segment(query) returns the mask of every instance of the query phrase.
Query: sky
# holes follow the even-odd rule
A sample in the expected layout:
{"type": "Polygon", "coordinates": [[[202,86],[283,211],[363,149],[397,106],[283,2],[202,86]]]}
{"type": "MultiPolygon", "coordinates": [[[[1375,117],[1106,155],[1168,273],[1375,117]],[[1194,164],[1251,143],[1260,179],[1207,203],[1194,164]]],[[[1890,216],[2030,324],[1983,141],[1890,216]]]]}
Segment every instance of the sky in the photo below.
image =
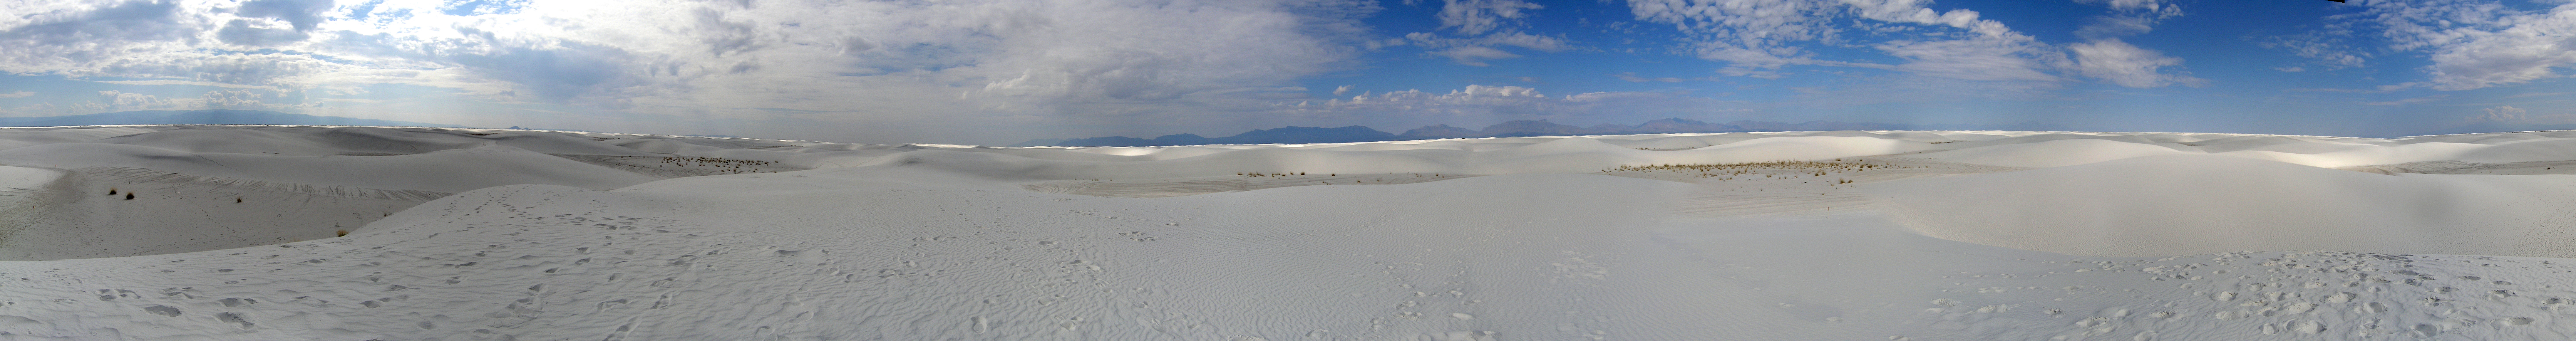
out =
{"type": "Polygon", "coordinates": [[[2392,136],[2472,123],[2576,125],[2576,0],[1818,0],[1123,0],[889,1],[179,0],[111,1],[0,1],[0,117],[53,116],[136,110],[242,109],[447,124],[881,143],[1009,144],[1030,139],[1192,133],[1214,137],[1279,126],[1368,126],[1392,132],[1438,123],[1473,129],[1511,120],[1542,120],[1573,125],[1634,124],[1653,119],[1870,122],[1945,125],[2054,125],[2080,130],[2392,136]]]}

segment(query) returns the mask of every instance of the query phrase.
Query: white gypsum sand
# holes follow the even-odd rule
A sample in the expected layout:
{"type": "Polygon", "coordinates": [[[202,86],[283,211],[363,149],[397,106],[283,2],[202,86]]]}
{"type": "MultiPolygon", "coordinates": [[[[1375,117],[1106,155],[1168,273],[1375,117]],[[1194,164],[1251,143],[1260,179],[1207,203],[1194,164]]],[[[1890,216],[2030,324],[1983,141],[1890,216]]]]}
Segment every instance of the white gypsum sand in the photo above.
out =
{"type": "Polygon", "coordinates": [[[2498,133],[2389,139],[2229,134],[1969,131],[1862,131],[1499,138],[1300,145],[1056,148],[888,145],[511,130],[367,127],[123,126],[0,129],[0,241],[0,301],[0,339],[657,340],[953,339],[1028,340],[2551,340],[2576,331],[2565,319],[2576,275],[2569,266],[2576,168],[2575,132],[2498,133]]]}

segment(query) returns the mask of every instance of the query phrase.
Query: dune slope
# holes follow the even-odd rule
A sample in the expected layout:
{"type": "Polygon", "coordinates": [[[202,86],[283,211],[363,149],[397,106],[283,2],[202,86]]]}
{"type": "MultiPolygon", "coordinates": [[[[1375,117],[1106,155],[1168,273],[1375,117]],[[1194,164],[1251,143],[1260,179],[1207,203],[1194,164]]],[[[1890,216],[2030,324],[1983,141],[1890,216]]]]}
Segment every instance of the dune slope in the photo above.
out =
{"type": "Polygon", "coordinates": [[[1006,340],[2556,340],[2576,331],[2567,307],[2576,296],[2567,228],[2576,159],[2556,147],[2576,134],[2541,132],[2385,139],[2231,134],[1966,131],[1860,131],[1497,138],[1302,145],[1058,148],[887,145],[510,130],[347,127],[142,126],[1,129],[0,190],[0,257],[37,260],[0,261],[0,339],[664,340],[943,339],[1006,340]]]}

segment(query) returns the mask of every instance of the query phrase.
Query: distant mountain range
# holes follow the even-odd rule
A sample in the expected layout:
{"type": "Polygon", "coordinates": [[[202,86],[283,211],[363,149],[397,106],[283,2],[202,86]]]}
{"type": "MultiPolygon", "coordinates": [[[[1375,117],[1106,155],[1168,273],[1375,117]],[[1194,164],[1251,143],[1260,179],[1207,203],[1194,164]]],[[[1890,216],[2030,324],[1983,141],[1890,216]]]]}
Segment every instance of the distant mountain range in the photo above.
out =
{"type": "Polygon", "coordinates": [[[1119,136],[1066,139],[1043,139],[1027,141],[1013,146],[1155,146],[1229,144],[1293,144],[1392,141],[1455,138],[1680,133],[1709,133],[1775,131],[1892,130],[2067,130],[2061,126],[2032,123],[1990,126],[1893,124],[1889,123],[1856,123],[1825,121],[1790,123],[1745,120],[1723,123],[1712,123],[1680,118],[1667,118],[1648,121],[1637,125],[1606,124],[1584,127],[1534,120],[1510,121],[1475,130],[1443,125],[1435,125],[1412,129],[1400,134],[1384,132],[1363,126],[1349,126],[1333,128],[1296,126],[1256,130],[1232,136],[1213,138],[1192,134],[1166,135],[1149,139],[1119,136]]]}
{"type": "Polygon", "coordinates": [[[2576,124],[2541,124],[2519,123],[2485,122],[2478,122],[2465,125],[2425,132],[2417,132],[2401,134],[2388,134],[2388,137],[2460,134],[2498,132],[2535,131],[2564,130],[2576,130],[2576,124]]]}
{"type": "Polygon", "coordinates": [[[195,110],[179,111],[155,110],[151,111],[131,111],[78,115],[38,117],[0,117],[0,127],[26,127],[106,125],[205,124],[309,125],[388,126],[401,126],[463,128],[464,126],[413,122],[310,115],[254,110],[195,110]]]}

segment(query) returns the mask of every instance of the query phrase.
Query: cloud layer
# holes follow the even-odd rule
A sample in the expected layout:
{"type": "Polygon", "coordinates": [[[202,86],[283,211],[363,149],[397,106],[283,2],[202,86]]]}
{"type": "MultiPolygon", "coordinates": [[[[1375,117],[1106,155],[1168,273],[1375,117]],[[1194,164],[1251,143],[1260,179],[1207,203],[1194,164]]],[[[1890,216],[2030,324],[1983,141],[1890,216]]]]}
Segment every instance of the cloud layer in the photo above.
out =
{"type": "Polygon", "coordinates": [[[1786,66],[1810,65],[1886,69],[1932,77],[1980,81],[2059,82],[2074,74],[2124,86],[2141,88],[2200,84],[2200,80],[2174,72],[2183,61],[2116,40],[2117,36],[2146,33],[2158,19],[2179,15],[2179,10],[2154,0],[2087,0],[2113,8],[2115,15],[2097,18],[2078,33],[2093,41],[2063,45],[2050,45],[1970,9],[1933,10],[1925,0],[1630,0],[1633,15],[1643,20],[1668,24],[1694,38],[1691,47],[1697,57],[1730,64],[1718,71],[1720,75],[1779,78],[1786,66]],[[1881,53],[1875,56],[1831,55],[1814,51],[1810,47],[1868,48],[1881,53]],[[1869,57],[1893,57],[1902,62],[1894,64],[1868,62],[1869,57]]]}
{"type": "MultiPolygon", "coordinates": [[[[1623,2],[1284,0],[633,1],[616,3],[515,0],[32,0],[0,5],[0,74],[57,79],[94,88],[23,87],[0,90],[0,115],[51,115],[146,109],[259,109],[496,126],[562,124],[613,129],[877,141],[1013,141],[1052,136],[1145,135],[1298,125],[1478,124],[1516,118],[1625,123],[1670,116],[1725,120],[1890,119],[1931,110],[1962,118],[2009,110],[2079,112],[2061,103],[2180,94],[2251,82],[2245,73],[2353,76],[2380,86],[2335,104],[2378,109],[2446,105],[2444,120],[2474,110],[2463,99],[2494,97],[2433,93],[2546,84],[2576,62],[2576,1],[2508,5],[2490,0],[2356,0],[2351,4],[2307,3],[2335,14],[2305,26],[2208,41],[2268,47],[2289,61],[2239,68],[2234,56],[2174,46],[2169,31],[2188,30],[2185,6],[2218,7],[2223,3],[2156,0],[2067,0],[2039,15],[1987,6],[2044,4],[1959,0],[1633,0],[1623,2]],[[454,120],[384,116],[418,112],[454,120]]],[[[2566,107],[2497,101],[2539,117],[2564,112],[2566,107]]]]}
{"type": "Polygon", "coordinates": [[[1178,1],[845,2],[841,1],[623,2],[614,7],[582,2],[496,2],[374,1],[347,5],[328,0],[259,0],[236,3],[217,1],[130,1],[102,5],[58,0],[8,8],[0,29],[0,71],[88,78],[210,82],[287,91],[361,92],[371,84],[403,84],[455,89],[494,101],[593,105],[625,110],[740,114],[758,108],[835,112],[868,111],[883,115],[1048,114],[1066,104],[1185,99],[1209,94],[1273,89],[1299,77],[1344,67],[1363,31],[1353,20],[1373,9],[1365,2],[1178,1]]]}

